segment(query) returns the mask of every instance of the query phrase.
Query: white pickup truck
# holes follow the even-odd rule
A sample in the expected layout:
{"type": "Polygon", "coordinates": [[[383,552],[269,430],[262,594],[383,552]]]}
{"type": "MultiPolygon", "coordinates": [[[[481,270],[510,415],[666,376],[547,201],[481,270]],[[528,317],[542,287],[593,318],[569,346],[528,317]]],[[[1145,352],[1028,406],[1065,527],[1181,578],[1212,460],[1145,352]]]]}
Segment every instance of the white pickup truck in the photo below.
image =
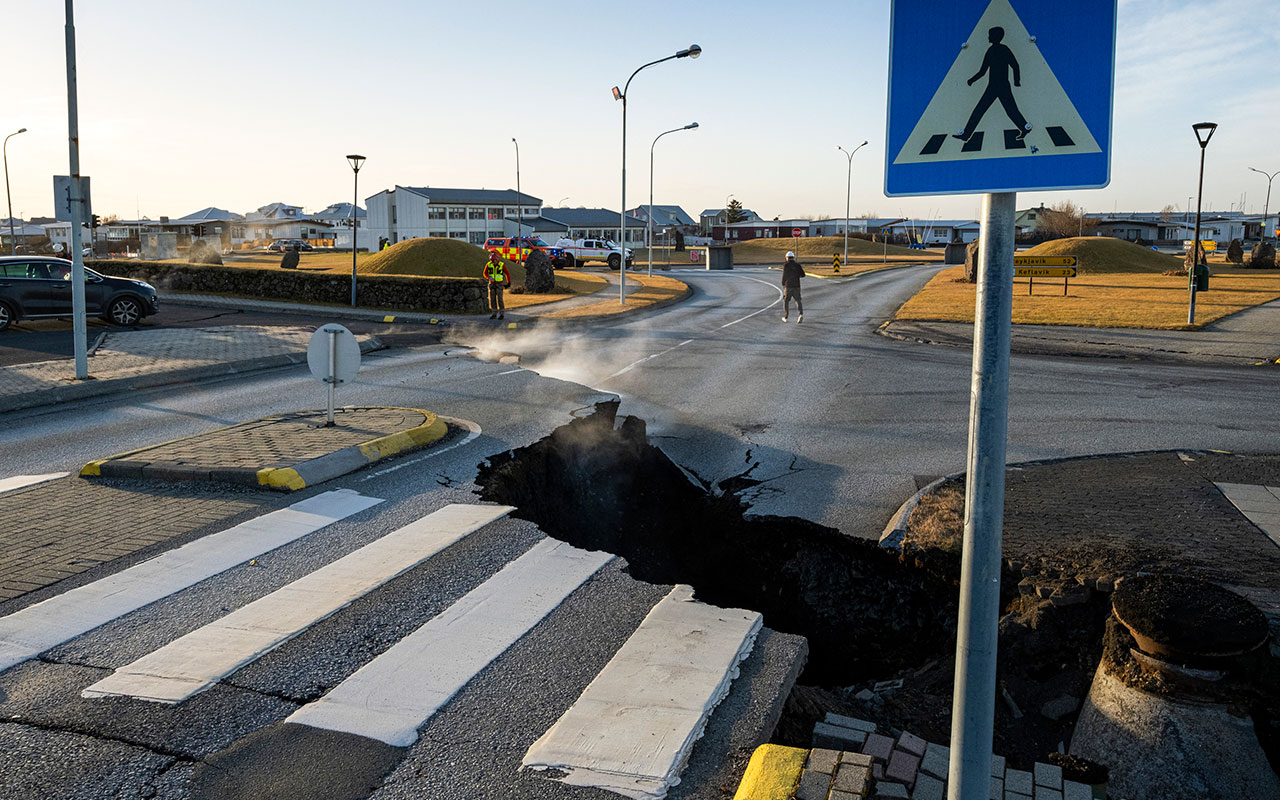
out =
{"type": "MultiPolygon", "coordinates": [[[[571,267],[591,261],[600,261],[605,263],[613,270],[621,269],[622,251],[614,242],[602,239],[578,239],[560,238],[553,247],[561,251],[560,262],[554,265],[560,267],[571,267]]],[[[632,264],[633,254],[632,249],[626,249],[626,257],[628,266],[632,264]]]]}

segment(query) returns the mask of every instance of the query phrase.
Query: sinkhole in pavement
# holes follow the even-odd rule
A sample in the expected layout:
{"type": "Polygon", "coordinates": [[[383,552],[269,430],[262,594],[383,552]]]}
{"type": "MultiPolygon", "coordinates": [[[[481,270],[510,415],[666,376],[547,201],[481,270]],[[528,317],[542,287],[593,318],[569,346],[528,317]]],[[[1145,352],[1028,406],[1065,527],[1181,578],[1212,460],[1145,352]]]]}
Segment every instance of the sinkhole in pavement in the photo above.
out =
{"type": "Polygon", "coordinates": [[[537,523],[547,534],[581,548],[606,551],[625,558],[635,579],[658,584],[684,583],[693,585],[698,599],[713,605],[757,610],[771,629],[808,636],[811,656],[802,680],[811,684],[846,685],[869,675],[879,676],[947,654],[954,645],[955,587],[922,568],[907,564],[873,542],[849,538],[838,531],[799,518],[744,516],[745,508],[730,491],[718,495],[695,485],[662,451],[646,442],[644,421],[628,416],[616,425],[617,402],[598,403],[595,413],[569,423],[535,444],[492,457],[476,478],[484,499],[517,507],[514,515],[537,523]]]}

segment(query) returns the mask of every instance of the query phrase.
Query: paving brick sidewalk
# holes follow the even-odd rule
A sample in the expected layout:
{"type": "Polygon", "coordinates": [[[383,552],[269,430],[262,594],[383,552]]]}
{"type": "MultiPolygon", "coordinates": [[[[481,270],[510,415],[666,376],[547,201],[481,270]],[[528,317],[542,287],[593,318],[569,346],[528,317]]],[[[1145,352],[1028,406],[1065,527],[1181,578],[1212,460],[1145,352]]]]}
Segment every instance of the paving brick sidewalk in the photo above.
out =
{"type": "MultiPolygon", "coordinates": [[[[211,328],[168,328],[160,330],[109,332],[88,362],[90,380],[76,381],[73,362],[70,358],[0,367],[0,412],[184,380],[306,362],[306,348],[314,329],[307,327],[227,326],[211,328]]],[[[359,336],[362,352],[382,346],[374,336],[359,336]]]]}
{"type": "Polygon", "coordinates": [[[327,427],[325,411],[304,411],[276,415],[88,463],[81,474],[85,476],[132,479],[217,481],[278,488],[299,489],[357,469],[377,460],[437,440],[448,430],[433,413],[416,409],[392,407],[350,407],[335,410],[335,424],[327,427]]]}
{"type": "Polygon", "coordinates": [[[114,560],[178,538],[224,529],[248,516],[265,512],[264,505],[278,503],[279,495],[228,488],[187,484],[140,484],[136,482],[97,483],[74,477],[68,477],[0,494],[0,603],[74,576],[114,560]]]}

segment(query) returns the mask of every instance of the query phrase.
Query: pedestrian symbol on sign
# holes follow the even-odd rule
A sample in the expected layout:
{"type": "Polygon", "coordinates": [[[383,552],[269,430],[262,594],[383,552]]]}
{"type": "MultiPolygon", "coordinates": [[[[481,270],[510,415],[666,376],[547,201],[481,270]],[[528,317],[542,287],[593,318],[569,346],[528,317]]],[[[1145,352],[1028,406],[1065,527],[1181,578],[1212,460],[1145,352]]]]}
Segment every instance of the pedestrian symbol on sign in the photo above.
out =
{"type": "Polygon", "coordinates": [[[1005,33],[1003,28],[997,26],[990,29],[988,35],[990,44],[979,71],[966,82],[970,86],[984,76],[988,75],[988,85],[963,130],[953,136],[967,143],[972,136],[985,113],[995,101],[999,100],[1004,110],[1015,126],[1015,140],[1022,141],[1032,127],[1019,111],[1010,86],[1009,73],[1012,72],[1012,87],[1021,87],[1019,64],[1012,51],[1001,42],[1005,33]]]}

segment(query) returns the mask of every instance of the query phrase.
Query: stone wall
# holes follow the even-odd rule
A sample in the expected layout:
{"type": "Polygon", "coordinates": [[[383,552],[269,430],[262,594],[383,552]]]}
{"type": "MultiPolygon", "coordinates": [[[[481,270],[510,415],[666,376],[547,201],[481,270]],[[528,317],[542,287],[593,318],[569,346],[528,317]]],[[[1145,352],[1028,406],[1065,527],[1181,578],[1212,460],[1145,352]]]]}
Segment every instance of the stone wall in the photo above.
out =
{"type": "MultiPolygon", "coordinates": [[[[175,264],[134,261],[90,261],[85,265],[104,274],[147,281],[163,292],[186,293],[205,293],[306,303],[348,304],[350,300],[350,276],[337,274],[175,264]]],[[[361,275],[357,281],[357,302],[362,307],[383,309],[454,313],[482,313],[485,309],[485,283],[477,278],[444,278],[411,276],[361,275]]]]}

